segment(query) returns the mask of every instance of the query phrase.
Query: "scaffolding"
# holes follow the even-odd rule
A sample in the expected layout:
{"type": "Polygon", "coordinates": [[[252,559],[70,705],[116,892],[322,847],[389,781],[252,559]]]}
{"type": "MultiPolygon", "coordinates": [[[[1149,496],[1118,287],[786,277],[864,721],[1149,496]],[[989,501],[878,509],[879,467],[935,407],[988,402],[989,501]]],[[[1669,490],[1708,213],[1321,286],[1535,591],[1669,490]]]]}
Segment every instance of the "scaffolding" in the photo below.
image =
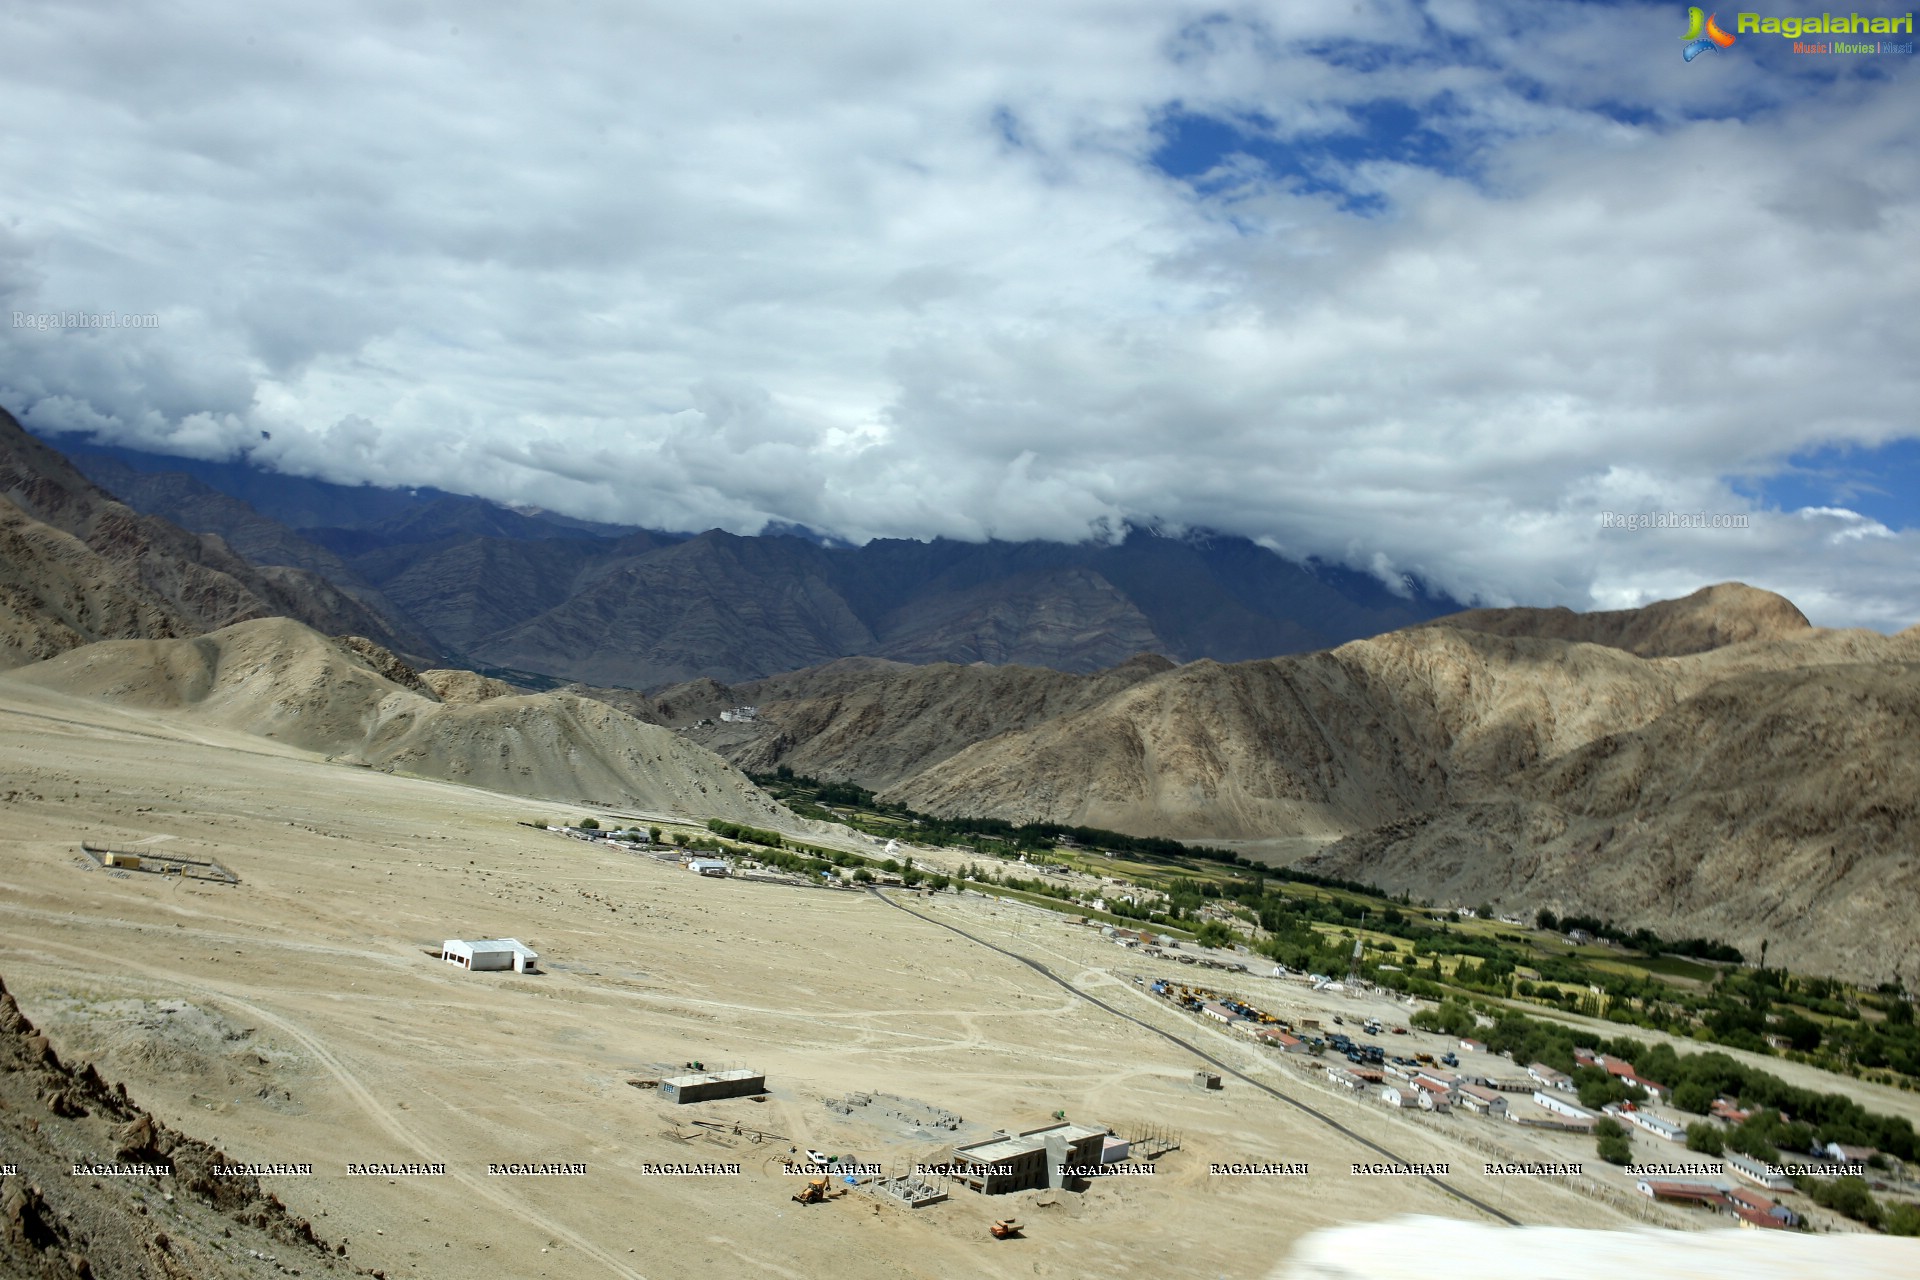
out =
{"type": "Polygon", "coordinates": [[[1115,1135],[1129,1141],[1129,1158],[1134,1161],[1149,1162],[1181,1148],[1183,1139],[1180,1133],[1161,1124],[1141,1122],[1113,1126],[1115,1135]]]}

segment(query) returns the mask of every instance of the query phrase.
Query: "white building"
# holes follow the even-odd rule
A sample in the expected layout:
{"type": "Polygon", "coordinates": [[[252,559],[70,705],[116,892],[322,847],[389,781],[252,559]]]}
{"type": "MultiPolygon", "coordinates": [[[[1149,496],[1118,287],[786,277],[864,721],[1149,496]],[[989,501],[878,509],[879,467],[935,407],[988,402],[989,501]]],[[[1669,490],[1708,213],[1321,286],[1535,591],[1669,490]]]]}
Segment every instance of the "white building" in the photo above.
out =
{"type": "Polygon", "coordinates": [[[1530,1077],[1542,1085],[1550,1088],[1571,1090],[1574,1082],[1567,1074],[1544,1064],[1535,1062],[1529,1065],[1527,1072],[1530,1077]]]}
{"type": "Polygon", "coordinates": [[[729,874],[728,864],[724,860],[714,859],[694,859],[689,861],[687,865],[688,869],[703,876],[724,877],[729,874]]]}
{"type": "Polygon", "coordinates": [[[1769,1190],[1788,1191],[1795,1190],[1797,1183],[1779,1167],[1738,1152],[1727,1151],[1724,1158],[1726,1165],[1732,1172],[1769,1190]]]}
{"type": "Polygon", "coordinates": [[[1543,1109],[1571,1119],[1591,1122],[1597,1119],[1592,1113],[1554,1094],[1541,1090],[1535,1090],[1532,1095],[1533,1102],[1543,1109]]]}
{"type": "Polygon", "coordinates": [[[1685,1126],[1674,1121],[1639,1108],[1632,1110],[1616,1109],[1609,1107],[1610,1111],[1618,1118],[1666,1140],[1683,1144],[1686,1140],[1685,1126]]]}
{"type": "Polygon", "coordinates": [[[538,954],[517,940],[510,939],[476,940],[448,939],[443,944],[443,960],[476,971],[502,971],[510,969],[517,973],[537,973],[538,954]]]}

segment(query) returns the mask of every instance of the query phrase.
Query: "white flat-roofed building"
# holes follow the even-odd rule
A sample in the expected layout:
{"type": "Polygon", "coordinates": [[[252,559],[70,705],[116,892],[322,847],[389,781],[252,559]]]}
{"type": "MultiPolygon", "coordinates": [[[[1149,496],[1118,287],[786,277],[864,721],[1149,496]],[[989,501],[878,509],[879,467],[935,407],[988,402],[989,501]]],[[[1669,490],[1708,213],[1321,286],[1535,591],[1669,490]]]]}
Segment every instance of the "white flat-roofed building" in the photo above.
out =
{"type": "Polygon", "coordinates": [[[1637,1108],[1630,1111],[1622,1110],[1615,1113],[1618,1118],[1671,1142],[1684,1143],[1686,1139],[1685,1126],[1667,1118],[1637,1108]]]}
{"type": "Polygon", "coordinates": [[[525,973],[537,972],[538,954],[515,939],[476,940],[449,939],[444,942],[442,956],[445,961],[475,971],[511,971],[525,973]]]}
{"type": "Polygon", "coordinates": [[[1772,1164],[1738,1152],[1727,1151],[1723,1158],[1728,1169],[1745,1179],[1770,1190],[1793,1191],[1797,1185],[1792,1178],[1772,1164]]]}
{"type": "Polygon", "coordinates": [[[1543,1090],[1536,1090],[1532,1095],[1533,1102],[1542,1109],[1571,1119],[1592,1122],[1596,1119],[1594,1114],[1556,1095],[1543,1090]]]}

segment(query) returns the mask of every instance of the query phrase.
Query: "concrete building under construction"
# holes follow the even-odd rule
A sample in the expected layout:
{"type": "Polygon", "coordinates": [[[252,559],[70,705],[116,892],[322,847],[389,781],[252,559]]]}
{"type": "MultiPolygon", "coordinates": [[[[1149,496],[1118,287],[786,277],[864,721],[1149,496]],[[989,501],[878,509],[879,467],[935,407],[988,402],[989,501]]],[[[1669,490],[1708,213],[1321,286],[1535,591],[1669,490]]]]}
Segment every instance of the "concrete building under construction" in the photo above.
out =
{"type": "Polygon", "coordinates": [[[1104,1128],[1070,1123],[1060,1123],[1010,1136],[1004,1135],[954,1148],[949,1171],[952,1178],[983,1194],[1001,1194],[1048,1187],[1059,1188],[1075,1180],[1063,1169],[1101,1165],[1108,1133],[1104,1128]]]}
{"type": "Polygon", "coordinates": [[[660,1096],[667,1101],[680,1104],[761,1094],[767,1092],[764,1073],[741,1068],[711,1072],[700,1072],[661,1080],[658,1087],[660,1096]]]}

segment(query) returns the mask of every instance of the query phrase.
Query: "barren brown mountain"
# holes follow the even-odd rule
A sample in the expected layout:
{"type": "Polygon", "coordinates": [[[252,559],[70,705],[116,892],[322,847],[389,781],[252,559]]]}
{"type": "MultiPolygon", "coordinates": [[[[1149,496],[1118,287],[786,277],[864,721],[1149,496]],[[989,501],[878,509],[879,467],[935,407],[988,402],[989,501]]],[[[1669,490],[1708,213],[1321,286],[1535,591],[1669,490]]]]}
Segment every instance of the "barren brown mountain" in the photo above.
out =
{"type": "Polygon", "coordinates": [[[729,687],[703,680],[662,691],[653,702],[671,724],[690,726],[688,734],[748,771],[770,771],[778,765],[823,778],[852,780],[878,790],[919,773],[971,745],[1047,722],[1105,701],[1108,697],[1175,665],[1160,655],[1142,654],[1110,670],[1083,676],[1035,667],[940,664],[917,666],[871,658],[845,659],[808,670],[729,687]],[[747,724],[702,724],[726,708],[743,704],[758,707],[760,720],[747,724]]]}
{"type": "Polygon", "coordinates": [[[252,620],[191,639],[104,641],[16,671],[4,679],[252,733],[353,764],[554,800],[713,815],[755,823],[793,820],[726,762],[659,726],[644,724],[601,702],[564,693],[521,695],[467,673],[431,672],[425,680],[365,641],[327,639],[288,618],[252,620]]]}
{"type": "Polygon", "coordinates": [[[1811,625],[1797,607],[1783,597],[1739,583],[1723,583],[1703,588],[1681,599],[1657,602],[1638,609],[1578,613],[1566,608],[1493,608],[1469,610],[1437,619],[1429,625],[1509,636],[1525,636],[1599,644],[1647,657],[1681,656],[1757,639],[1777,638],[1805,630],[1811,625]]]}
{"type": "Polygon", "coordinates": [[[34,661],[95,640],[190,635],[249,618],[284,614],[330,633],[364,634],[384,643],[399,643],[386,623],[360,602],[310,571],[291,567],[257,568],[232,552],[216,534],[193,535],[159,518],[139,514],[87,480],[58,453],[24,431],[13,417],[0,409],[0,566],[0,668],[34,661]]]}
{"type": "Polygon", "coordinates": [[[905,761],[884,796],[927,812],[1058,822],[1201,840],[1290,838],[1337,844],[1311,866],[1423,897],[1609,915],[1664,932],[1710,933],[1755,950],[1768,937],[1787,962],[1880,980],[1891,972],[1920,976],[1920,939],[1893,924],[1920,909],[1910,852],[1915,791],[1903,760],[1916,728],[1904,694],[1920,661],[1920,636],[1812,629],[1788,601],[1734,583],[1628,615],[1571,622],[1557,611],[1502,611],[1496,630],[1513,634],[1531,618],[1555,636],[1543,638],[1429,624],[1311,655],[1228,665],[1200,662],[1129,681],[1099,701],[1081,700],[1025,722],[976,724],[950,707],[945,711],[862,690],[881,686],[873,674],[848,673],[849,687],[788,705],[762,692],[760,738],[716,744],[765,768],[775,762],[820,776],[884,782],[889,761],[905,761]],[[1593,761],[1629,752],[1636,764],[1601,770],[1593,761]],[[1554,637],[1571,632],[1610,639],[1611,645],[1554,637]],[[900,705],[898,728],[881,711],[900,705]]]}
{"type": "Polygon", "coordinates": [[[1314,869],[1412,891],[1436,900],[1573,910],[1647,926],[1664,935],[1726,938],[1755,956],[1766,938],[1771,959],[1873,982],[1920,976],[1920,861],[1912,847],[1920,813],[1920,759],[1910,749],[1920,732],[1920,646],[1910,632],[1886,647],[1905,651],[1905,662],[1841,663],[1733,675],[1709,685],[1642,727],[1603,737],[1511,777],[1502,797],[1449,807],[1349,837],[1312,863],[1314,869]]]}
{"type": "Polygon", "coordinates": [[[90,479],[136,511],[165,520],[195,534],[217,535],[227,547],[272,580],[284,569],[305,570],[362,604],[381,620],[396,646],[421,656],[435,653],[440,646],[413,620],[362,577],[337,554],[302,537],[279,521],[266,517],[245,502],[222,493],[185,474],[143,472],[99,456],[75,464],[90,479]]]}

